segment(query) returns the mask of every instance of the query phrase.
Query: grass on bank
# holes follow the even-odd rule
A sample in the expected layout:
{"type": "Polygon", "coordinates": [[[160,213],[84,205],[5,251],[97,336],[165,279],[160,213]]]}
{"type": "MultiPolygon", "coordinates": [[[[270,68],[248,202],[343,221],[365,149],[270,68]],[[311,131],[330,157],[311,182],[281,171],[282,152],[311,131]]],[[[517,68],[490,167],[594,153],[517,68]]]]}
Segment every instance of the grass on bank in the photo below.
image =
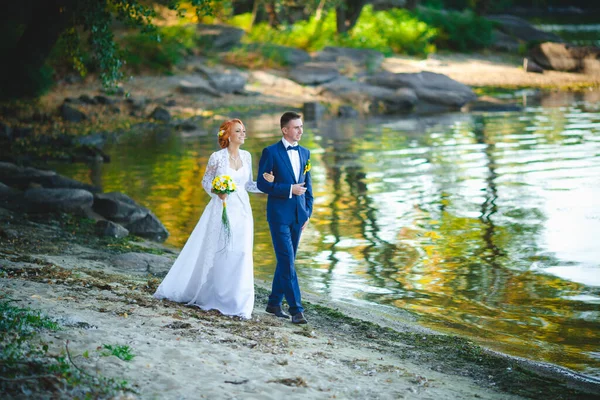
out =
{"type": "Polygon", "coordinates": [[[135,392],[127,382],[90,374],[75,364],[67,343],[64,350],[59,354],[54,354],[49,351],[49,344],[40,339],[39,333],[43,331],[54,331],[62,329],[57,323],[37,311],[16,306],[11,299],[0,298],[0,392],[12,398],[27,397],[56,396],[85,399],[102,398],[113,398],[127,392],[135,392]]]}
{"type": "Polygon", "coordinates": [[[114,356],[124,361],[128,361],[132,360],[135,356],[132,352],[132,349],[126,345],[115,345],[103,344],[102,349],[105,349],[101,353],[102,356],[114,356]]]}

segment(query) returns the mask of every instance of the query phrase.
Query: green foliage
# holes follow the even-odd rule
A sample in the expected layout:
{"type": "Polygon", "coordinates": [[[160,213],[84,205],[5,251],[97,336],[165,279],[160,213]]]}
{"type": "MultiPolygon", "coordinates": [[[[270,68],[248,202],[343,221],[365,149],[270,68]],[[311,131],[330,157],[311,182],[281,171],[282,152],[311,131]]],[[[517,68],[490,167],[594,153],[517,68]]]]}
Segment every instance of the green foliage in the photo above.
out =
{"type": "Polygon", "coordinates": [[[42,330],[59,330],[58,324],[50,319],[44,316],[38,311],[34,311],[27,308],[21,308],[11,305],[12,300],[0,300],[0,344],[2,348],[0,355],[0,362],[12,364],[17,362],[20,358],[22,353],[27,350],[27,341],[37,333],[42,330]]]}
{"type": "Polygon", "coordinates": [[[101,356],[108,356],[112,355],[117,357],[124,361],[128,361],[132,360],[135,356],[131,351],[130,347],[126,345],[114,345],[103,344],[103,348],[108,351],[101,352],[101,356]]]}
{"type": "MultiPolygon", "coordinates": [[[[335,12],[329,12],[319,21],[313,16],[307,21],[300,21],[292,25],[273,28],[265,23],[258,24],[248,33],[248,40],[252,42],[264,42],[301,48],[310,51],[320,50],[327,46],[338,46],[375,49],[387,54],[398,53],[424,55],[436,50],[431,42],[437,31],[406,10],[396,9],[385,11],[373,11],[372,6],[368,5],[363,10],[353,30],[347,34],[341,35],[336,34],[336,21],[335,12]]],[[[244,28],[249,28],[249,15],[234,17],[230,22],[244,28]]]]}
{"type": "Polygon", "coordinates": [[[493,26],[492,22],[484,18],[477,16],[472,10],[458,11],[450,11],[438,10],[430,8],[419,8],[417,12],[419,19],[425,22],[429,25],[438,28],[439,32],[435,39],[436,45],[440,48],[456,50],[466,52],[486,47],[492,43],[492,32],[493,26]]]}
{"type": "Polygon", "coordinates": [[[142,32],[135,34],[125,36],[120,43],[123,50],[123,57],[126,66],[134,72],[139,72],[145,69],[155,71],[161,73],[170,72],[172,67],[176,65],[187,55],[192,53],[197,44],[195,38],[195,27],[191,26],[175,25],[177,26],[162,27],[157,29],[155,34],[150,35],[142,32]]]}
{"type": "Polygon", "coordinates": [[[10,301],[3,300],[5,301],[0,301],[0,333],[5,334],[14,330],[18,330],[22,336],[29,336],[41,329],[58,330],[59,328],[58,324],[52,320],[44,316],[38,311],[34,311],[28,308],[20,308],[10,305],[10,301]]]}
{"type": "Polygon", "coordinates": [[[250,32],[252,27],[252,14],[251,13],[247,13],[243,14],[235,15],[228,20],[228,23],[234,26],[236,26],[242,29],[247,32],[250,32]]]}
{"type": "Polygon", "coordinates": [[[415,55],[425,55],[435,51],[435,47],[431,42],[437,33],[437,30],[417,18],[407,10],[399,9],[392,9],[388,11],[380,11],[374,12],[370,5],[364,8],[358,21],[348,38],[342,41],[342,45],[353,47],[375,48],[385,53],[390,51],[396,53],[415,55]]]}
{"type": "Polygon", "coordinates": [[[284,53],[276,46],[270,43],[252,43],[236,47],[224,55],[223,60],[229,64],[251,69],[272,68],[281,68],[290,64],[289,63],[284,53]]]}
{"type": "Polygon", "coordinates": [[[78,72],[81,76],[85,76],[87,73],[96,69],[94,64],[92,55],[89,49],[84,49],[80,44],[82,41],[79,31],[74,28],[70,28],[63,33],[54,47],[48,59],[47,64],[57,71],[67,71],[73,69],[78,72]]]}
{"type": "MultiPolygon", "coordinates": [[[[89,43],[101,73],[100,77],[105,87],[114,88],[122,77],[122,59],[115,42],[110,28],[113,16],[130,27],[140,28],[142,34],[155,34],[156,43],[160,43],[162,34],[167,42],[165,45],[152,45],[146,38],[134,37],[129,44],[140,50],[141,54],[138,58],[129,57],[129,61],[134,68],[138,67],[144,62],[143,55],[149,56],[150,65],[168,68],[179,60],[181,50],[189,43],[189,35],[184,35],[184,40],[178,40],[177,36],[182,30],[166,28],[160,31],[153,25],[152,20],[157,15],[153,7],[137,0],[114,0],[107,3],[108,7],[101,1],[90,0],[81,2],[81,11],[77,14],[81,15],[84,28],[90,32],[89,43]]],[[[211,7],[210,0],[189,0],[190,5],[195,8],[198,16],[211,13],[211,7]]],[[[168,0],[168,7],[173,10],[177,10],[180,16],[184,14],[184,10],[180,8],[181,0],[168,0]]],[[[132,54],[127,50],[125,54],[132,54]]]]}
{"type": "MultiPolygon", "coordinates": [[[[127,382],[123,380],[115,380],[96,375],[92,376],[73,364],[68,348],[60,355],[49,355],[49,344],[39,340],[37,333],[43,330],[60,330],[59,325],[39,312],[28,308],[22,308],[11,305],[12,300],[0,299],[0,379],[0,392],[9,398],[22,398],[24,392],[33,398],[52,397],[60,395],[61,398],[81,398],[81,393],[86,393],[85,398],[110,398],[121,397],[123,392],[134,392],[127,382]]],[[[119,354],[125,357],[130,352],[121,350],[119,354]]]]}
{"type": "MultiPolygon", "coordinates": [[[[164,45],[150,45],[148,40],[137,37],[131,39],[130,44],[141,50],[143,54],[139,58],[129,57],[130,65],[137,67],[146,61],[141,58],[151,53],[150,65],[166,69],[178,61],[182,48],[187,49],[189,35],[184,35],[183,40],[178,35],[183,32],[177,29],[160,31],[151,23],[156,16],[155,3],[141,0],[57,0],[40,7],[30,1],[16,2],[4,12],[0,29],[0,49],[7,59],[14,58],[11,63],[3,66],[7,72],[0,79],[0,99],[5,100],[36,97],[43,93],[53,84],[54,72],[48,65],[57,65],[63,70],[66,59],[75,70],[84,75],[90,70],[96,70],[104,86],[111,94],[122,78],[123,54],[115,42],[114,29],[116,20],[126,27],[140,29],[141,33],[152,34],[157,38],[163,35],[168,42],[164,45]],[[58,50],[52,54],[53,47],[59,42],[58,50]],[[49,11],[53,15],[42,22],[49,11]]],[[[195,9],[198,18],[211,12],[211,0],[187,0],[184,7],[195,9]]],[[[183,0],[166,0],[168,8],[178,11],[178,15],[184,15],[183,0]]]]}

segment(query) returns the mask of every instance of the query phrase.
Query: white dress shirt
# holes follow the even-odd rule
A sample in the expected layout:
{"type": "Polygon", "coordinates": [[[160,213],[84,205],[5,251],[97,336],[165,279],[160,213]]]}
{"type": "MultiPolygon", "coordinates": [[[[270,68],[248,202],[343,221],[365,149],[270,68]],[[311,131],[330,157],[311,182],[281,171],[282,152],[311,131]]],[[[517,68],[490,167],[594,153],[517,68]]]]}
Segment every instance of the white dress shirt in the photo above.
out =
{"type": "MultiPolygon", "coordinates": [[[[299,151],[293,150],[289,150],[287,153],[291,163],[295,177],[296,177],[296,182],[298,182],[300,178],[300,162],[299,151]]],[[[286,150],[288,146],[296,146],[299,144],[296,142],[292,144],[288,142],[285,138],[282,138],[282,142],[286,150]]],[[[290,194],[289,198],[292,198],[292,186],[290,186],[290,194]]]]}

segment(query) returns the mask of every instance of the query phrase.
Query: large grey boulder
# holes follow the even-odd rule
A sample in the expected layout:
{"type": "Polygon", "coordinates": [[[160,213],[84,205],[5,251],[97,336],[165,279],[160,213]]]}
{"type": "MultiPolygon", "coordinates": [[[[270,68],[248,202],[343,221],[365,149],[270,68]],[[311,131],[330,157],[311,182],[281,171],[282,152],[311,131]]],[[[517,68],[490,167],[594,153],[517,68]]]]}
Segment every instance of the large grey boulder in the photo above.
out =
{"type": "Polygon", "coordinates": [[[290,65],[290,66],[302,64],[311,61],[311,57],[310,54],[303,50],[292,47],[271,44],[253,43],[251,44],[244,45],[244,48],[250,51],[260,52],[264,56],[278,61],[284,65],[290,65]]]}
{"type": "Polygon", "coordinates": [[[93,210],[100,215],[109,220],[121,223],[129,223],[145,217],[147,213],[146,209],[140,206],[127,196],[121,193],[115,192],[111,192],[109,193],[99,193],[94,196],[93,210]]]}
{"type": "Polygon", "coordinates": [[[214,89],[210,83],[205,79],[199,76],[190,76],[184,78],[180,80],[178,88],[180,92],[187,94],[207,94],[214,97],[221,97],[221,93],[214,89]]]}
{"type": "Polygon", "coordinates": [[[307,63],[296,67],[290,70],[288,73],[289,78],[298,83],[304,85],[320,85],[335,80],[341,76],[338,70],[334,68],[311,63],[307,63]]]}
{"type": "Polygon", "coordinates": [[[27,208],[29,212],[38,212],[59,211],[72,213],[81,211],[82,209],[91,207],[93,202],[94,195],[88,191],[80,189],[66,189],[44,188],[27,189],[24,194],[24,199],[27,204],[27,208]]]}
{"type": "Polygon", "coordinates": [[[79,110],[63,102],[59,110],[62,117],[65,121],[74,122],[80,122],[88,118],[87,117],[86,114],[79,110]]]}
{"type": "Polygon", "coordinates": [[[18,190],[4,184],[4,183],[0,182],[0,200],[5,200],[12,199],[22,193],[18,190]]]}
{"type": "Polygon", "coordinates": [[[161,242],[167,239],[169,235],[169,232],[159,219],[152,212],[148,210],[147,214],[142,218],[125,225],[129,232],[139,236],[144,237],[161,242]]]}
{"type": "Polygon", "coordinates": [[[242,29],[225,25],[211,25],[198,23],[197,28],[198,40],[201,47],[214,50],[223,51],[228,50],[240,44],[241,39],[246,32],[242,29]]]}
{"type": "Polygon", "coordinates": [[[150,115],[149,117],[155,120],[165,122],[169,122],[171,119],[171,115],[169,111],[162,107],[156,107],[150,115]]]}
{"type": "Polygon", "coordinates": [[[48,170],[43,170],[30,167],[21,167],[11,163],[5,162],[0,162],[0,181],[15,188],[23,190],[28,188],[32,184],[42,185],[45,188],[60,188],[81,189],[93,192],[98,192],[99,188],[58,174],[54,171],[48,170]]]}
{"type": "Polygon", "coordinates": [[[126,228],[114,222],[106,220],[100,220],[96,222],[96,230],[100,235],[105,236],[116,238],[122,238],[128,236],[129,232],[126,228]]]}
{"type": "Polygon", "coordinates": [[[531,48],[529,53],[532,60],[541,67],[545,69],[568,72],[600,73],[600,48],[591,46],[572,46],[562,43],[545,42],[537,45],[531,48]]]}
{"type": "Polygon", "coordinates": [[[370,70],[374,71],[379,69],[385,57],[381,52],[371,49],[360,49],[328,46],[314,56],[314,61],[327,62],[334,62],[342,64],[346,62],[359,66],[364,67],[370,70]]]}
{"type": "Polygon", "coordinates": [[[376,114],[387,114],[404,113],[412,111],[418,100],[416,96],[412,90],[404,88],[399,90],[372,85],[362,82],[354,81],[347,78],[341,78],[321,86],[321,95],[352,104],[358,108],[376,114]]]}
{"type": "Polygon", "coordinates": [[[476,95],[470,87],[441,74],[424,71],[417,73],[399,73],[381,72],[367,78],[366,81],[371,84],[385,88],[394,89],[407,88],[413,90],[418,99],[419,105],[422,109],[442,109],[458,110],[466,104],[477,99],[476,95]]]}
{"type": "Polygon", "coordinates": [[[18,209],[23,205],[22,202],[23,195],[21,191],[15,189],[0,182],[0,206],[10,209],[18,209]]]}
{"type": "Polygon", "coordinates": [[[288,78],[277,75],[266,71],[257,70],[250,72],[250,79],[252,83],[266,88],[284,91],[288,94],[301,95],[305,94],[306,90],[304,86],[299,84],[288,78]]]}
{"type": "Polygon", "coordinates": [[[204,79],[209,83],[216,92],[229,94],[243,91],[247,81],[247,77],[238,71],[230,68],[228,69],[220,69],[218,70],[207,67],[204,65],[197,65],[195,69],[202,74],[204,79]]]}
{"type": "Polygon", "coordinates": [[[493,41],[490,47],[496,50],[503,51],[511,53],[518,53],[520,49],[521,45],[520,41],[514,37],[503,32],[497,29],[492,32],[493,41]]]}
{"type": "Polygon", "coordinates": [[[124,194],[116,192],[95,194],[93,205],[93,211],[105,218],[123,225],[130,233],[158,241],[164,241],[169,236],[169,232],[157,217],[148,209],[138,204],[128,196],[124,194]]]}
{"type": "Polygon", "coordinates": [[[559,36],[553,33],[546,32],[538,29],[526,20],[517,16],[501,14],[503,15],[489,15],[486,18],[496,23],[498,30],[512,37],[524,42],[539,42],[543,41],[560,42],[564,42],[564,40],[559,36]]]}
{"type": "Polygon", "coordinates": [[[526,72],[539,73],[543,73],[544,69],[532,60],[528,58],[524,58],[523,63],[523,68],[526,72]]]}

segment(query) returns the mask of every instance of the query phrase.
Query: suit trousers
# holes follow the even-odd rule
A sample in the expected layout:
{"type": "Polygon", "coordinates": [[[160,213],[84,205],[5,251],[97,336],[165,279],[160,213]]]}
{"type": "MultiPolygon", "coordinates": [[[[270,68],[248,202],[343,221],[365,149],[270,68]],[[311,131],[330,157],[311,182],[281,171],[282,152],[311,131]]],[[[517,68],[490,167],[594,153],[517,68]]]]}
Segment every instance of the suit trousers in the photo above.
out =
{"type": "Polygon", "coordinates": [[[301,229],[302,225],[298,223],[285,224],[269,222],[270,229],[277,262],[272,285],[272,291],[269,297],[268,305],[273,306],[281,306],[284,296],[289,306],[289,312],[292,315],[305,311],[301,304],[301,297],[299,285],[295,267],[295,258],[301,234],[301,229]]]}

